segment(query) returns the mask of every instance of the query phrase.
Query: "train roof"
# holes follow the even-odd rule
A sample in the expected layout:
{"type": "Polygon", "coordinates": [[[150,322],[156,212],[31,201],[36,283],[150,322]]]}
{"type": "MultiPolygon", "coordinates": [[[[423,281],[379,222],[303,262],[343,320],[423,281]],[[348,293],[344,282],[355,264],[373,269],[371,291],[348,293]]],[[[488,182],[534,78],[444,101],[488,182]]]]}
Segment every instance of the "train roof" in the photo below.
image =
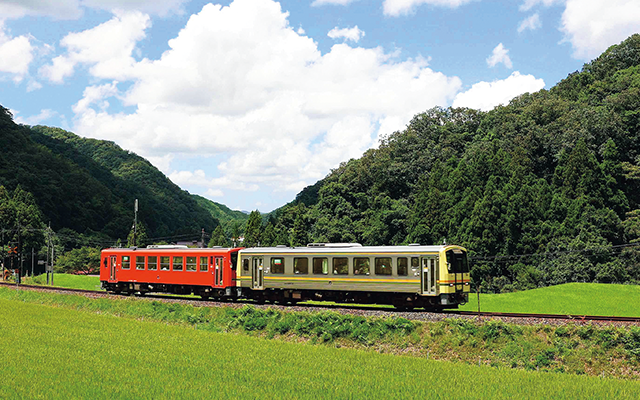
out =
{"type": "Polygon", "coordinates": [[[101,250],[108,252],[173,252],[177,251],[194,252],[226,252],[237,251],[242,248],[213,247],[207,248],[190,248],[186,246],[176,245],[159,245],[157,246],[149,246],[145,248],[141,247],[117,248],[108,248],[101,250]]]}
{"type": "Polygon", "coordinates": [[[271,247],[259,247],[245,248],[241,250],[241,254],[324,254],[329,253],[352,254],[360,254],[383,253],[395,254],[399,253],[408,254],[437,253],[447,248],[467,251],[460,246],[452,245],[415,245],[393,246],[362,246],[356,243],[344,244],[340,243],[338,244],[311,244],[305,247],[287,247],[283,246],[271,247]]]}

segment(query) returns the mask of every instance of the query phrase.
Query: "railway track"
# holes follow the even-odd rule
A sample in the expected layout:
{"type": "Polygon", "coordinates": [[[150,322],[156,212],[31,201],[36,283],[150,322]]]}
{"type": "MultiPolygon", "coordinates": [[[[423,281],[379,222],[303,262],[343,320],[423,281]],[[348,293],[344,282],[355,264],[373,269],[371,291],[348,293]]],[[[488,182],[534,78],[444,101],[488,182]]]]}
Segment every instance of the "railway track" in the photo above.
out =
{"type": "MultiPolygon", "coordinates": [[[[426,311],[401,311],[390,308],[384,308],[369,306],[348,306],[337,304],[298,304],[294,306],[277,304],[273,303],[265,306],[301,309],[325,309],[367,312],[368,311],[388,315],[395,315],[422,320],[435,318],[415,318],[416,315],[467,316],[467,317],[517,319],[542,321],[587,322],[591,321],[602,322],[629,323],[640,324],[640,317],[605,316],[587,315],[524,313],[482,312],[472,311],[446,310],[438,312],[426,311]]],[[[51,286],[28,285],[0,282],[0,286],[22,289],[64,292],[102,296],[116,296],[101,290],[76,289],[51,286]]],[[[210,300],[205,300],[193,297],[157,294],[147,295],[142,297],[171,301],[186,301],[198,304],[211,303],[218,305],[241,304],[257,304],[250,300],[244,301],[229,302],[210,300]]]]}

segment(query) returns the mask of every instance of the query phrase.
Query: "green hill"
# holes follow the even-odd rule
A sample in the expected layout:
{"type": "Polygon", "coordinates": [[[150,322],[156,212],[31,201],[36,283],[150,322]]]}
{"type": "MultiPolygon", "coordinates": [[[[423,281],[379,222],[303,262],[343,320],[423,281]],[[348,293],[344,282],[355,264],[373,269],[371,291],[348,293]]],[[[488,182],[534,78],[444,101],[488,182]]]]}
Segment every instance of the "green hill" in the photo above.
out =
{"type": "Polygon", "coordinates": [[[36,203],[44,215],[43,221],[51,221],[52,228],[57,231],[66,228],[76,232],[92,235],[106,235],[112,238],[126,238],[133,221],[133,206],[135,198],[139,199],[139,220],[146,226],[149,237],[160,237],[198,232],[203,228],[210,233],[219,223],[187,193],[181,189],[143,158],[122,149],[112,142],[82,138],[72,133],[61,129],[38,126],[32,128],[15,124],[8,110],[0,105],[0,140],[3,144],[3,150],[0,156],[0,185],[12,192],[19,184],[22,189],[33,194],[36,203]]]}
{"type": "Polygon", "coordinates": [[[320,182],[303,190],[292,203],[276,211],[277,221],[288,230],[307,232],[309,241],[330,242],[358,242],[368,245],[387,245],[416,242],[426,244],[448,242],[467,246],[474,257],[472,275],[474,282],[491,291],[522,289],[572,282],[637,283],[640,279],[640,253],[625,244],[640,241],[640,35],[636,34],[609,49],[600,56],[550,89],[519,96],[506,105],[486,112],[462,108],[435,108],[415,116],[404,130],[387,135],[377,149],[371,149],[360,158],[343,163],[320,182]]]}
{"type": "Polygon", "coordinates": [[[225,228],[225,230],[231,232],[235,223],[238,223],[239,228],[243,227],[246,223],[249,217],[247,213],[241,211],[233,210],[224,205],[207,199],[198,195],[192,195],[192,197],[197,203],[201,207],[209,212],[211,216],[219,221],[225,228]]]}

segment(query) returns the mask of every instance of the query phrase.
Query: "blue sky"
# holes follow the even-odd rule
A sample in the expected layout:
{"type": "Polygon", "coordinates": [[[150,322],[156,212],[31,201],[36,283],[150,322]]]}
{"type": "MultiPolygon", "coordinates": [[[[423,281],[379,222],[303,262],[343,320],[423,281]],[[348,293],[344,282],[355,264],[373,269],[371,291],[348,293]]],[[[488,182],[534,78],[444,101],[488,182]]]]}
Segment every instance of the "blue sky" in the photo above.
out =
{"type": "Polygon", "coordinates": [[[291,201],[303,187],[314,183],[338,165],[376,146],[380,137],[404,128],[413,115],[435,106],[463,106],[488,110],[523,93],[549,88],[609,47],[640,31],[640,3],[636,0],[323,0],[301,1],[240,0],[209,3],[195,0],[0,0],[0,104],[12,110],[17,123],[58,126],[86,137],[110,140],[148,159],[182,188],[237,209],[269,211],[291,201]]]}

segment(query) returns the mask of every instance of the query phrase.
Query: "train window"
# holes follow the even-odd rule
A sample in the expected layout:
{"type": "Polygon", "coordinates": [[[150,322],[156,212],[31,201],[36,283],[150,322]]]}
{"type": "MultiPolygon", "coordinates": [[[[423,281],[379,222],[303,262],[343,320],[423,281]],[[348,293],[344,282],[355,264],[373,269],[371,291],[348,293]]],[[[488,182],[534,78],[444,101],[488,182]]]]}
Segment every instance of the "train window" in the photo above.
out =
{"type": "Polygon", "coordinates": [[[369,275],[370,273],[370,259],[368,258],[354,258],[354,274],[357,275],[369,275]]]}
{"type": "Polygon", "coordinates": [[[143,256],[136,256],[136,269],[139,270],[144,270],[145,268],[145,257],[143,256]]]}
{"type": "Polygon", "coordinates": [[[308,258],[304,257],[306,258],[294,258],[294,273],[297,274],[308,274],[308,258]]]}
{"type": "Polygon", "coordinates": [[[236,270],[237,266],[238,253],[237,252],[233,252],[232,254],[231,252],[231,268],[234,272],[236,270]]]}
{"type": "Polygon", "coordinates": [[[417,257],[412,257],[411,260],[411,267],[414,271],[415,270],[419,269],[420,264],[419,262],[419,258],[417,257]]]}
{"type": "Polygon", "coordinates": [[[158,264],[157,256],[149,256],[147,262],[148,260],[148,270],[157,270],[157,262],[158,264]]]}
{"type": "Polygon", "coordinates": [[[196,257],[186,257],[186,270],[189,271],[196,271],[196,257]]]}
{"type": "Polygon", "coordinates": [[[174,256],[173,259],[173,270],[176,271],[182,271],[183,269],[184,258],[181,256],[174,256]]]}
{"type": "Polygon", "coordinates": [[[408,261],[406,257],[399,257],[397,260],[397,274],[400,276],[406,276],[408,273],[408,261]]]}
{"type": "Polygon", "coordinates": [[[208,257],[200,257],[200,272],[204,272],[208,271],[208,257]]]}
{"type": "Polygon", "coordinates": [[[249,272],[249,259],[246,258],[242,260],[243,262],[243,271],[247,273],[249,272]]]}
{"type": "Polygon", "coordinates": [[[128,256],[122,256],[122,269],[128,270],[129,268],[130,270],[130,257],[128,256]]]}
{"type": "Polygon", "coordinates": [[[160,269],[163,270],[169,270],[170,268],[170,257],[168,256],[161,256],[160,259],[160,269]]]}
{"type": "Polygon", "coordinates": [[[385,258],[375,258],[375,274],[378,275],[391,275],[392,273],[391,262],[391,258],[383,257],[385,258]]]}
{"type": "Polygon", "coordinates": [[[313,258],[313,274],[328,274],[328,259],[326,258],[313,258]]]}
{"type": "Polygon", "coordinates": [[[348,258],[344,257],[335,257],[337,258],[333,258],[333,274],[336,275],[348,275],[349,271],[348,264],[348,258]]]}
{"type": "Polygon", "coordinates": [[[270,272],[273,274],[284,274],[285,268],[285,263],[284,258],[271,258],[271,265],[270,272]]]}

